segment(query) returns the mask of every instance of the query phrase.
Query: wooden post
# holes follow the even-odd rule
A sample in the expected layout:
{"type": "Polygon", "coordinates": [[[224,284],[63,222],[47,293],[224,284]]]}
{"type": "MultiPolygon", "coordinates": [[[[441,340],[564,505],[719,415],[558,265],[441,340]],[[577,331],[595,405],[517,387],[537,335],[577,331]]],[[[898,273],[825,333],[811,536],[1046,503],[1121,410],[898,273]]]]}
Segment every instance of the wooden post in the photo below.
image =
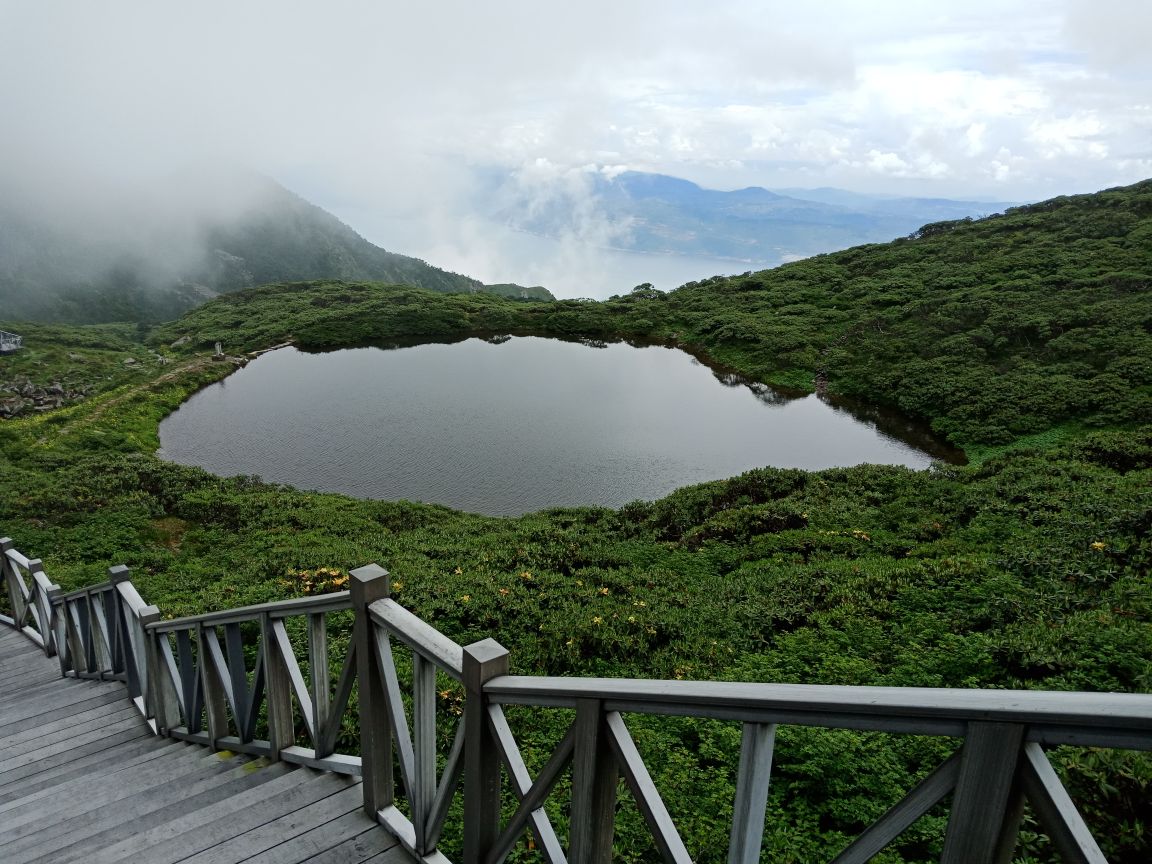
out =
{"type": "Polygon", "coordinates": [[[51,610],[40,584],[35,575],[44,572],[42,561],[39,559],[29,560],[30,598],[33,608],[33,615],[36,621],[43,643],[42,647],[47,658],[54,654],[52,629],[51,624],[51,610]]]}
{"type": "Polygon", "coordinates": [[[228,735],[228,722],[222,681],[208,646],[208,627],[202,624],[196,624],[197,656],[206,711],[207,731],[212,749],[219,749],[218,740],[228,735]]]}
{"type": "Polygon", "coordinates": [[[358,686],[362,784],[365,811],[376,822],[378,812],[393,803],[394,793],[392,770],[392,744],[381,671],[376,657],[375,628],[369,613],[370,604],[389,596],[389,574],[375,563],[350,571],[350,591],[355,620],[353,637],[356,653],[358,686]]]}
{"type": "Polygon", "coordinates": [[[145,672],[142,683],[142,694],[145,706],[146,717],[154,717],[157,734],[165,734],[167,730],[179,724],[178,708],[175,707],[175,695],[166,684],[167,676],[161,670],[161,660],[157,639],[164,638],[149,630],[148,625],[161,621],[161,614],[157,606],[151,605],[141,609],[138,618],[143,636],[144,668],[145,672]]]}
{"type": "Polygon", "coordinates": [[[314,747],[316,758],[322,758],[330,755],[331,751],[325,751],[323,731],[327,726],[329,720],[331,696],[328,645],[325,614],[321,612],[308,614],[308,646],[309,668],[313,713],[314,747]]]}
{"type": "Polygon", "coordinates": [[[940,864],[999,864],[1004,849],[1014,847],[1016,825],[1009,825],[1011,796],[1022,750],[1024,727],[1016,724],[985,722],[969,723],[961,759],[960,773],[953,798],[942,856],[940,864]]]}
{"type": "Polygon", "coordinates": [[[417,855],[424,856],[434,850],[430,832],[430,819],[436,791],[436,716],[436,667],[414,651],[413,656],[413,686],[412,733],[414,752],[413,788],[408,791],[412,810],[412,820],[416,835],[415,850],[417,855]]]}
{"type": "Polygon", "coordinates": [[[272,761],[280,761],[280,751],[295,744],[295,730],[290,690],[291,686],[290,678],[273,632],[271,616],[266,612],[261,614],[260,620],[263,655],[265,690],[265,699],[270,747],[268,757],[272,761]]]}
{"type": "Polygon", "coordinates": [[[599,699],[577,699],[576,734],[572,773],[572,799],[569,860],[583,864],[611,864],[617,790],[619,769],[608,739],[602,703],[599,699]]]}
{"type": "Polygon", "coordinates": [[[134,698],[142,693],[136,647],[129,629],[135,624],[131,619],[135,613],[127,605],[118,589],[119,584],[130,582],[130,569],[125,565],[116,565],[108,569],[109,581],[113,589],[105,594],[104,611],[108,633],[107,633],[111,655],[111,667],[114,672],[124,672],[130,696],[134,698]]]}
{"type": "Polygon", "coordinates": [[[483,692],[484,685],[493,678],[507,674],[509,666],[509,652],[495,640],[485,639],[463,648],[462,677],[466,692],[465,715],[464,818],[464,837],[463,864],[484,864],[500,833],[501,784],[499,746],[488,721],[488,704],[483,692]]]}
{"type": "Polygon", "coordinates": [[[18,630],[21,624],[21,606],[22,596],[17,587],[12,565],[6,553],[14,547],[14,541],[7,537],[0,538],[0,573],[2,573],[9,599],[15,625],[18,630]]]}
{"type": "Polygon", "coordinates": [[[732,827],[730,833],[729,864],[755,864],[760,858],[771,772],[776,724],[744,723],[732,827]]]}

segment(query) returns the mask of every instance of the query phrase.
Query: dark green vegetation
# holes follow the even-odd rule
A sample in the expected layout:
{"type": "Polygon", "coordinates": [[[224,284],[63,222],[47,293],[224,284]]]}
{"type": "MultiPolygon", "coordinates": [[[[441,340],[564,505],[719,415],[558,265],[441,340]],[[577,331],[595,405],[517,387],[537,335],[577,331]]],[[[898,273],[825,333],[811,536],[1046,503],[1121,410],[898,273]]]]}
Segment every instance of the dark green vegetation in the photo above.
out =
{"type": "Polygon", "coordinates": [[[479,281],[373,245],[329,213],[266,178],[240,172],[210,173],[205,176],[171,178],[163,188],[152,188],[137,198],[88,212],[71,206],[63,213],[44,213],[0,189],[0,307],[8,320],[75,322],[138,321],[165,321],[214,296],[269,282],[320,279],[378,280],[440,291],[486,292],[551,300],[548,290],[510,285],[485,286],[479,281]]]}
{"type": "MultiPolygon", "coordinates": [[[[827,256],[764,273],[689,285],[667,296],[643,288],[610,302],[523,303],[480,294],[448,295],[351,283],[271,286],[218,299],[146,337],[156,347],[188,335],[171,365],[70,408],[0,425],[0,526],[68,586],[95,581],[109,563],[128,563],[144,596],[173,615],[277,598],[303,585],[300,573],[377,561],[391,569],[399,600],[461,643],[492,635],[511,649],[514,672],[888,685],[1152,691],[1152,437],[1149,406],[1152,343],[1152,182],[1122,190],[1049,202],[980,223],[929,226],[915,239],[827,256]],[[675,339],[762,380],[827,388],[912,410],[976,454],[975,465],[919,472],[872,465],[814,473],[766,469],[623,508],[555,510],[514,519],[485,518],[419,504],[357,501],[207,474],[155,460],[156,423],[194,388],[226,372],[202,354],[217,339],[230,354],[294,339],[303,347],[436,340],[499,332],[675,339]]],[[[934,765],[952,744],[946,741],[790,728],[781,732],[770,802],[768,845],[772,861],[826,860],[934,765]]],[[[715,861],[726,844],[739,731],[706,722],[635,719],[634,732],[695,856],[715,861]]],[[[1142,754],[1064,749],[1054,755],[1112,861],[1146,862],[1152,849],[1152,760],[1142,754]]],[[[926,816],[883,861],[927,861],[938,855],[943,815],[926,816]]],[[[650,860],[640,819],[626,808],[617,833],[620,860],[650,860]]],[[[555,740],[560,720],[534,717],[526,741],[555,740]]],[[[1029,820],[1023,842],[1030,862],[1051,860],[1029,820]]]]}

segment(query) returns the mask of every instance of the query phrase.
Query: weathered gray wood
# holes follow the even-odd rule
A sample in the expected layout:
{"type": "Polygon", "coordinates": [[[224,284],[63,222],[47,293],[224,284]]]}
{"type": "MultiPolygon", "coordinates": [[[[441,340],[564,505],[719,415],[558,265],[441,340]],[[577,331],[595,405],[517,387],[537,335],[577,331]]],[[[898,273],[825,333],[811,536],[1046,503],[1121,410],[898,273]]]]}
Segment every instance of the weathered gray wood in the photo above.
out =
{"type": "MultiPolygon", "coordinates": [[[[192,854],[233,839],[264,824],[300,810],[345,788],[347,780],[332,774],[318,774],[307,769],[298,769],[283,777],[233,796],[231,810],[227,799],[188,813],[158,829],[153,829],[150,837],[145,838],[145,845],[132,853],[150,864],[174,864],[192,854]],[[267,795],[268,788],[296,774],[306,774],[306,778],[288,788],[281,788],[267,795]]],[[[98,852],[91,864],[101,862],[98,852]]]]}
{"type": "Polygon", "coordinates": [[[251,740],[251,735],[246,720],[251,710],[247,668],[241,628],[239,624],[223,624],[224,636],[224,652],[226,656],[225,667],[228,671],[228,691],[231,696],[232,715],[240,737],[244,740],[251,740]]]}
{"type": "Polygon", "coordinates": [[[358,776],[362,775],[362,762],[361,757],[341,754],[330,754],[320,758],[313,749],[294,746],[280,750],[280,756],[284,761],[309,767],[341,774],[358,776]]]}
{"type": "Polygon", "coordinates": [[[278,619],[316,612],[336,611],[350,608],[351,596],[349,590],[260,604],[164,621],[153,626],[154,632],[172,632],[188,629],[197,625],[216,626],[233,623],[242,623],[257,620],[266,615],[274,619],[278,619]]]}
{"type": "Polygon", "coordinates": [[[495,640],[487,639],[462,648],[462,678],[466,693],[465,709],[464,837],[463,864],[483,864],[500,833],[500,760],[497,743],[490,727],[484,689],[489,680],[507,673],[509,665],[509,652],[495,640]]]}
{"type": "Polygon", "coordinates": [[[771,724],[744,723],[742,729],[742,739],[728,859],[729,864],[756,864],[760,859],[760,855],[771,772],[776,726],[771,724]]]}
{"type": "MultiPolygon", "coordinates": [[[[399,841],[399,845],[415,855],[415,830],[410,820],[393,805],[382,809],[377,815],[378,820],[391,835],[399,841]]],[[[433,851],[417,858],[425,864],[451,864],[445,856],[438,851],[433,851]]]]}
{"type": "MultiPolygon", "coordinates": [[[[311,864],[360,864],[367,861],[390,860],[399,864],[403,862],[414,864],[415,859],[409,856],[385,831],[375,830],[364,832],[309,859],[311,864]]],[[[448,864],[446,859],[435,853],[426,860],[426,864],[448,864]]]]}
{"type": "Polygon", "coordinates": [[[572,708],[580,698],[601,698],[607,710],[712,717],[750,722],[776,722],[839,728],[864,728],[916,734],[964,735],[968,722],[1018,723],[1029,726],[1028,740],[1046,740],[1047,728],[1063,734],[1075,731],[1083,745],[1115,746],[1110,733],[1123,734],[1140,749],[1152,749],[1152,694],[1023,691],[773,684],[731,682],[505,676],[488,683],[484,691],[490,700],[504,704],[526,704],[572,708]]]}
{"type": "Polygon", "coordinates": [[[390,635],[424,658],[459,680],[462,674],[463,649],[450,639],[394,601],[384,598],[372,604],[370,610],[373,620],[388,631],[390,635]]]}
{"type": "Polygon", "coordinates": [[[216,747],[216,742],[229,734],[228,715],[226,701],[235,705],[235,698],[231,691],[230,675],[227,669],[215,629],[211,627],[198,626],[196,630],[198,664],[204,696],[207,730],[211,746],[216,747]]]}
{"type": "Polygon", "coordinates": [[[437,786],[436,765],[436,667],[418,653],[413,653],[413,727],[414,782],[409,792],[416,838],[415,852],[422,857],[434,849],[434,844],[430,843],[430,819],[437,786]]]}
{"type": "MultiPolygon", "coordinates": [[[[664,859],[675,864],[691,864],[692,860],[650,775],[620,714],[611,711],[606,717],[606,729],[609,741],[635,800],[664,859]]],[[[765,745],[761,736],[754,736],[753,745],[762,749],[752,757],[759,759],[765,745]]],[[[756,838],[756,861],[759,856],[759,838],[756,838]]],[[[771,743],[770,739],[767,744],[769,764],[771,743]]],[[[740,790],[738,785],[737,797],[738,805],[740,800],[740,790]]],[[[745,750],[749,745],[746,729],[745,750]]],[[[741,767],[745,766],[742,752],[741,767]]],[[[754,798],[755,792],[745,794],[754,798]]]]}
{"type": "Polygon", "coordinates": [[[192,630],[176,631],[177,667],[183,695],[184,719],[186,728],[191,732],[199,732],[202,727],[203,699],[203,683],[193,657],[192,648],[192,630]]]}
{"type": "Polygon", "coordinates": [[[274,629],[275,621],[265,613],[261,619],[261,639],[264,673],[265,700],[269,733],[270,758],[277,760],[282,749],[295,745],[295,731],[290,689],[291,683],[274,629]]]}
{"type": "Polygon", "coordinates": [[[176,697],[175,684],[162,664],[157,638],[161,638],[147,631],[147,625],[161,619],[161,613],[156,606],[145,606],[138,612],[139,620],[142,629],[141,639],[145,668],[144,692],[146,709],[146,715],[154,718],[156,732],[161,735],[168,727],[179,724],[179,709],[176,697]]]}
{"type": "Polygon", "coordinates": [[[427,831],[428,842],[433,849],[438,843],[449,808],[457,790],[463,771],[465,735],[465,724],[462,716],[457,724],[452,747],[447,757],[440,781],[437,787],[431,809],[427,831]]]}
{"type": "Polygon", "coordinates": [[[1036,743],[1025,744],[1022,772],[1023,788],[1039,822],[1050,838],[1066,864],[1107,864],[1106,859],[1042,749],[1036,743]]]}
{"type": "MultiPolygon", "coordinates": [[[[366,835],[385,848],[398,848],[398,841],[363,812],[363,808],[358,805],[356,810],[342,815],[272,848],[246,859],[247,864],[300,864],[305,861],[313,862],[329,851],[366,835]]],[[[406,860],[411,864],[412,859],[406,856],[406,860]]]]}
{"type": "Polygon", "coordinates": [[[71,845],[110,826],[122,824],[129,814],[134,819],[177,802],[186,801],[205,791],[224,785],[243,775],[236,760],[215,758],[209,763],[199,760],[180,764],[177,772],[169,773],[161,782],[121,784],[121,789],[128,794],[117,794],[117,789],[93,790],[68,810],[66,831],[53,831],[51,842],[46,839],[46,831],[60,821],[61,813],[55,810],[3,832],[6,861],[11,862],[24,858],[30,859],[71,845]]]}
{"type": "Polygon", "coordinates": [[[410,797],[416,782],[415,752],[409,728],[389,637],[387,633],[371,625],[373,629],[373,641],[376,666],[382,678],[384,701],[383,707],[386,714],[396,750],[403,786],[410,797]]]}
{"type": "Polygon", "coordinates": [[[532,780],[502,709],[499,705],[489,705],[490,727],[499,747],[500,755],[521,803],[488,854],[488,863],[501,861],[508,855],[526,826],[530,826],[545,860],[558,864],[566,860],[564,850],[547,814],[542,805],[558,780],[563,767],[571,761],[575,739],[575,722],[571,725],[536,780],[532,780]]]}
{"type": "Polygon", "coordinates": [[[312,705],[312,734],[314,747],[321,756],[326,755],[332,750],[325,751],[325,738],[324,733],[328,726],[331,707],[330,680],[326,619],[324,613],[310,613],[308,617],[308,650],[312,705]]]}
{"type": "Polygon", "coordinates": [[[27,806],[46,807],[45,799],[58,798],[62,800],[80,795],[95,783],[100,783],[122,771],[134,771],[154,760],[170,758],[169,753],[196,749],[169,739],[145,738],[104,750],[83,759],[79,759],[59,768],[37,774],[35,789],[19,784],[0,795],[0,816],[6,820],[9,812],[27,806]]]}
{"type": "Polygon", "coordinates": [[[315,741],[315,730],[313,724],[313,706],[309,692],[282,619],[271,619],[270,623],[277,654],[278,662],[286,672],[294,694],[301,709],[301,715],[310,737],[315,741]]]}
{"type": "Polygon", "coordinates": [[[996,855],[1002,844],[1002,832],[1023,743],[1023,727],[1015,724],[995,723],[971,723],[961,753],[960,770],[949,818],[941,864],[997,864],[996,855]]]}
{"type": "Polygon", "coordinates": [[[247,707],[243,721],[243,728],[242,739],[251,741],[255,736],[261,708],[264,704],[266,690],[265,683],[266,666],[264,662],[264,654],[263,639],[262,636],[257,651],[251,684],[247,698],[247,707]]]}
{"type": "Polygon", "coordinates": [[[349,644],[347,654],[343,663],[333,699],[330,705],[328,721],[321,733],[317,748],[318,752],[333,753],[341,728],[341,720],[347,708],[356,675],[356,643],[354,639],[349,644]]]}
{"type": "Polygon", "coordinates": [[[604,716],[603,704],[600,700],[583,698],[576,701],[575,746],[573,758],[571,820],[569,843],[569,860],[583,864],[611,864],[614,816],[618,778],[618,766],[611,749],[604,716]]]}
{"type": "MultiPolygon", "coordinates": [[[[127,857],[158,864],[167,857],[161,847],[184,835],[180,842],[188,855],[229,837],[248,819],[259,821],[259,814],[264,805],[283,800],[307,780],[300,775],[308,769],[289,769],[280,762],[257,770],[241,768],[220,776],[221,782],[165,807],[149,808],[139,815],[120,813],[90,837],[80,836],[74,843],[53,852],[53,864],[107,864],[127,857]],[[126,825],[132,825],[132,831],[124,830],[126,825]]],[[[19,860],[12,864],[31,864],[19,860]]]]}
{"type": "Polygon", "coordinates": [[[865,864],[955,788],[960,768],[960,751],[957,751],[925,778],[904,798],[887,811],[879,820],[870,826],[835,858],[832,864],[865,864]]]}
{"type": "Polygon", "coordinates": [[[29,790],[28,785],[19,782],[0,788],[0,807],[42,792],[48,794],[61,784],[72,782],[78,778],[85,782],[89,776],[98,775],[112,767],[131,766],[135,761],[150,758],[161,750],[171,747],[186,747],[177,741],[141,736],[125,742],[111,743],[93,753],[77,756],[64,764],[42,770],[36,773],[36,790],[29,790]]]}
{"type": "Polygon", "coordinates": [[[358,784],[349,783],[337,791],[296,811],[267,822],[229,840],[204,850],[183,860],[183,864],[239,864],[250,860],[258,854],[285,843],[350,813],[362,814],[362,796],[358,784]]]}
{"type": "Polygon", "coordinates": [[[350,572],[351,601],[355,616],[353,639],[355,649],[358,686],[360,737],[364,802],[364,809],[374,821],[378,810],[390,805],[394,799],[392,768],[393,755],[382,672],[379,667],[374,635],[375,629],[367,607],[389,594],[388,572],[377,565],[371,564],[350,572]]]}

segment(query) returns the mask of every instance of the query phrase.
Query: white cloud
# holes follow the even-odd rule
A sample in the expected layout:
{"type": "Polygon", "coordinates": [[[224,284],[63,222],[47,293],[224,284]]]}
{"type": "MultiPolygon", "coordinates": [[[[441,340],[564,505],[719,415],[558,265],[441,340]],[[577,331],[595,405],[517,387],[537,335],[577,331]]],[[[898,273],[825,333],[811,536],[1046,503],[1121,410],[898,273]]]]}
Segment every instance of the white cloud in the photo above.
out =
{"type": "Polygon", "coordinates": [[[512,0],[395,4],[340,0],[319,4],[293,0],[209,0],[177,6],[144,0],[27,2],[0,0],[0,178],[73,175],[101,185],[180,162],[222,156],[251,163],[343,213],[380,210],[450,234],[468,217],[472,164],[502,165],[538,180],[539,160],[561,172],[593,165],[659,170],[719,186],[838,185],[868,191],[1026,199],[1132,182],[1152,174],[1152,4],[1144,0],[835,0],[804,6],[748,0],[643,0],[557,4],[512,0]]]}

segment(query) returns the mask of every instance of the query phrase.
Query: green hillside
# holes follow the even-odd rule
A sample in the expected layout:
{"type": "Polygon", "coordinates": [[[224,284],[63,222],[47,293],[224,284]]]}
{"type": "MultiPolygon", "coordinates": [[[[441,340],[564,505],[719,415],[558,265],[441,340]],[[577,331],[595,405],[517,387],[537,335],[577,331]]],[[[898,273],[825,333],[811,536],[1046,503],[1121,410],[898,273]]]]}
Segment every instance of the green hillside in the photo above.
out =
{"type": "MultiPolygon", "coordinates": [[[[445,294],[352,281],[273,285],[224,296],[148,333],[29,330],[24,354],[0,359],[0,380],[19,362],[24,374],[48,378],[99,349],[91,363],[135,360],[81,404],[0,424],[0,525],[67,587],[95,581],[107,565],[126,562],[144,596],[174,615],[324,590],[324,574],[377,560],[391,571],[399,601],[462,643],[492,635],[510,649],[513,672],[883,685],[1152,691],[1152,344],[1152,182],[1123,189],[1047,202],[980,222],[928,226],[909,240],[845,251],[769,271],[690,285],[666,295],[645,287],[607,302],[527,302],[480,294],[445,294]],[[673,341],[764,381],[813,388],[903,407],[967,448],[973,464],[921,471],[877,465],[810,473],[766,468],[619,509],[573,508],[499,520],[416,503],[361,501],[266,484],[254,478],[222,479],[155,459],[157,422],[191,393],[232,369],[204,353],[218,339],[231,354],[293,339],[303,349],[448,340],[495,332],[673,341]]],[[[952,740],[786,727],[778,736],[765,844],[772,862],[828,860],[956,746],[952,740]]],[[[713,862],[726,846],[740,730],[705,721],[634,718],[633,732],[695,858],[713,862]]],[[[1152,757],[1139,753],[1061,748],[1051,754],[1111,861],[1137,864],[1152,854],[1152,757]]],[[[946,815],[933,810],[875,861],[938,861],[946,815]]],[[[619,861],[655,861],[640,816],[624,807],[616,830],[619,861]]],[[[541,712],[521,718],[528,767],[537,770],[562,720],[541,712]]],[[[1056,860],[1030,815],[1025,815],[1021,862],[1056,860]]]]}

